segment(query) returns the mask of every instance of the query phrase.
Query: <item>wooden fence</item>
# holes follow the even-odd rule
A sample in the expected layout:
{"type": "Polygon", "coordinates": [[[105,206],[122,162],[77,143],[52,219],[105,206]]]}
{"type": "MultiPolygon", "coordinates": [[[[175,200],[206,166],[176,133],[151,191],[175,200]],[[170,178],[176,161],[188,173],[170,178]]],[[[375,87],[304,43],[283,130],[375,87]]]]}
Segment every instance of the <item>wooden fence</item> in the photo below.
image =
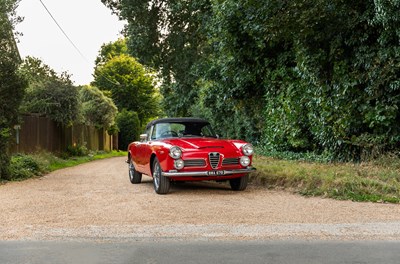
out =
{"type": "Polygon", "coordinates": [[[59,123],[53,121],[46,117],[35,115],[24,115],[22,124],[19,126],[14,126],[13,133],[13,138],[10,150],[13,153],[30,153],[40,150],[44,150],[55,153],[60,153],[65,151],[68,146],[72,146],[81,145],[86,147],[87,149],[96,151],[101,150],[110,151],[114,149],[118,149],[118,136],[108,135],[107,131],[103,129],[96,129],[95,127],[83,125],[65,126],[59,123]]]}

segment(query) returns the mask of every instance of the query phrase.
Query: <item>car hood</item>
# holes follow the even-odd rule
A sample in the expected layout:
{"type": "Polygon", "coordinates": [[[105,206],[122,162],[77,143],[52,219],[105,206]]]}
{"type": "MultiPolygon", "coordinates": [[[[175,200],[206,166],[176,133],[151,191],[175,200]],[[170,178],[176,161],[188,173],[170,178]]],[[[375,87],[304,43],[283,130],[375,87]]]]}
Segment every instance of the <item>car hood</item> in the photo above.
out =
{"type": "Polygon", "coordinates": [[[173,146],[178,146],[185,150],[196,149],[213,150],[218,151],[218,149],[234,150],[232,149],[238,150],[245,142],[237,140],[228,140],[208,138],[174,138],[172,139],[168,139],[164,141],[164,142],[169,144],[173,146]]]}

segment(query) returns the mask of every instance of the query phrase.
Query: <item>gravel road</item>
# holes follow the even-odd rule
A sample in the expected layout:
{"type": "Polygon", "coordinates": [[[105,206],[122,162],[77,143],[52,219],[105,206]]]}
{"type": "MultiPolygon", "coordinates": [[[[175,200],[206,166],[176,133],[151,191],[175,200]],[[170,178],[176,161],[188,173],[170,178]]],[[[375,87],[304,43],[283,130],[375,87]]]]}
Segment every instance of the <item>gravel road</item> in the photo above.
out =
{"type": "Polygon", "coordinates": [[[123,157],[92,162],[74,167],[56,171],[43,177],[20,182],[13,182],[0,186],[0,240],[113,240],[117,241],[148,240],[243,240],[264,239],[385,240],[400,240],[400,205],[388,204],[359,203],[319,198],[307,198],[284,191],[273,191],[251,185],[243,192],[232,192],[227,184],[208,182],[173,185],[168,195],[156,195],[153,189],[151,178],[144,176],[141,184],[131,185],[128,178],[128,169],[123,157]]]}

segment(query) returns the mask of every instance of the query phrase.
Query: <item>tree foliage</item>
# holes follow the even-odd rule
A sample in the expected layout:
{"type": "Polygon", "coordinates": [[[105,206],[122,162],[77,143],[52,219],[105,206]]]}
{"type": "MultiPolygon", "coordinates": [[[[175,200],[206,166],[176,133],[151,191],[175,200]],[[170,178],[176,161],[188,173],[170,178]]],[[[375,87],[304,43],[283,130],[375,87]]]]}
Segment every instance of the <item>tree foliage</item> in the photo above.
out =
{"type": "Polygon", "coordinates": [[[131,142],[139,140],[140,130],[140,123],[139,118],[137,113],[133,111],[129,111],[125,109],[124,109],[119,113],[118,114],[116,120],[117,125],[119,129],[119,149],[123,150],[127,150],[128,146],[131,142]]]}
{"type": "Polygon", "coordinates": [[[67,73],[63,73],[59,75],[53,70],[39,59],[31,57],[27,57],[22,65],[21,70],[28,80],[29,84],[24,100],[21,111],[27,113],[34,113],[46,115],[55,121],[69,126],[75,122],[80,122],[82,118],[80,114],[80,104],[78,92],[78,88],[74,86],[67,73]]]}
{"type": "Polygon", "coordinates": [[[102,65],[113,58],[122,55],[128,55],[128,50],[125,37],[124,39],[121,38],[114,42],[110,42],[102,45],[100,49],[99,53],[95,61],[95,63],[96,67],[102,65]]]}
{"type": "Polygon", "coordinates": [[[285,39],[284,44],[290,47],[291,63],[271,69],[271,78],[276,84],[267,86],[266,126],[265,135],[266,143],[272,147],[293,150],[329,151],[339,159],[358,159],[364,154],[373,155],[399,147],[399,92],[398,88],[400,55],[398,43],[399,39],[395,31],[389,32],[382,23],[378,22],[376,10],[380,9],[371,1],[354,1],[350,2],[337,0],[332,2],[318,1],[311,4],[301,1],[292,2],[293,6],[285,8],[288,15],[284,21],[280,16],[282,28],[286,31],[281,36],[291,35],[293,39],[285,39]],[[285,71],[285,77],[280,74],[285,71]]]}
{"type": "Polygon", "coordinates": [[[400,0],[311,1],[301,0],[286,1],[274,0],[259,1],[239,0],[186,1],[182,0],[101,0],[128,22],[127,33],[129,38],[128,51],[145,64],[156,68],[162,76],[165,111],[170,115],[193,115],[208,117],[219,129],[220,134],[248,139],[270,149],[283,151],[328,153],[337,159],[346,160],[357,160],[364,156],[373,156],[382,152],[400,149],[400,44],[400,18],[399,14],[400,0]]]}
{"type": "Polygon", "coordinates": [[[196,82],[200,73],[199,69],[203,55],[208,52],[208,48],[205,28],[210,12],[210,1],[160,0],[151,1],[147,0],[101,0],[110,7],[124,19],[128,21],[127,31],[128,37],[128,49],[131,55],[138,58],[140,62],[157,70],[161,77],[161,92],[164,98],[163,103],[165,111],[170,115],[182,116],[191,115],[189,106],[197,100],[198,94],[196,87],[196,82]]]}
{"type": "Polygon", "coordinates": [[[84,123],[88,125],[93,125],[97,127],[102,128],[108,129],[115,124],[115,120],[117,113],[117,108],[111,98],[105,96],[103,92],[96,87],[88,86],[80,87],[79,94],[80,98],[82,115],[84,119],[84,123]]]}
{"type": "Polygon", "coordinates": [[[18,70],[20,59],[15,44],[13,31],[15,23],[19,22],[19,18],[15,16],[15,11],[18,1],[0,1],[0,179],[7,179],[8,175],[8,168],[10,159],[8,153],[8,149],[10,141],[11,131],[13,129],[13,125],[17,124],[18,111],[26,86],[26,81],[21,75],[18,70]]]}
{"type": "Polygon", "coordinates": [[[137,112],[139,118],[142,122],[151,117],[157,116],[160,108],[158,104],[159,100],[156,93],[151,73],[149,72],[138,62],[134,58],[127,55],[118,55],[120,56],[113,57],[109,60],[95,69],[93,85],[104,91],[110,92],[111,97],[119,109],[125,109],[137,112]]]}

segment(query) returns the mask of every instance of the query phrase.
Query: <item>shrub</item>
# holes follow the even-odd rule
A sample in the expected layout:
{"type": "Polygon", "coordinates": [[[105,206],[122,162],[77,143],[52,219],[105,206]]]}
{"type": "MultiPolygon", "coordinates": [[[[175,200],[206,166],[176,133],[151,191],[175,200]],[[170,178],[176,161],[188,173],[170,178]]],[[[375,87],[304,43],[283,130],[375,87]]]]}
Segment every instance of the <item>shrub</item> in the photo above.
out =
{"type": "Polygon", "coordinates": [[[134,141],[139,139],[140,131],[140,124],[138,116],[139,115],[135,112],[124,109],[118,114],[116,121],[118,127],[120,132],[119,133],[119,149],[126,150],[130,142],[134,141]]]}
{"type": "Polygon", "coordinates": [[[43,168],[43,165],[31,155],[18,154],[13,156],[12,156],[9,168],[9,175],[8,180],[20,180],[29,178],[35,176],[40,175],[43,168]]]}
{"type": "Polygon", "coordinates": [[[103,92],[96,87],[84,86],[80,88],[79,94],[82,105],[81,108],[82,113],[85,123],[89,125],[93,125],[97,127],[103,127],[107,129],[111,127],[114,124],[117,113],[117,108],[111,98],[105,96],[103,92]]]}
{"type": "Polygon", "coordinates": [[[88,155],[89,152],[86,146],[78,144],[73,146],[68,146],[66,152],[67,157],[77,157],[84,156],[88,155]]]}

